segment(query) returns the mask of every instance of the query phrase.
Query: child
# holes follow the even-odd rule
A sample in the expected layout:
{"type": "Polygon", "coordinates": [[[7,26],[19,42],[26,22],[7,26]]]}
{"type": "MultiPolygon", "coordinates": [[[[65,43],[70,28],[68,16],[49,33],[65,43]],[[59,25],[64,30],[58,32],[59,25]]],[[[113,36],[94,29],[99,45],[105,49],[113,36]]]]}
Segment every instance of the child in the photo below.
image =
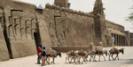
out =
{"type": "Polygon", "coordinates": [[[46,58],[46,50],[44,46],[42,49],[42,66],[46,65],[45,64],[46,58]]]}

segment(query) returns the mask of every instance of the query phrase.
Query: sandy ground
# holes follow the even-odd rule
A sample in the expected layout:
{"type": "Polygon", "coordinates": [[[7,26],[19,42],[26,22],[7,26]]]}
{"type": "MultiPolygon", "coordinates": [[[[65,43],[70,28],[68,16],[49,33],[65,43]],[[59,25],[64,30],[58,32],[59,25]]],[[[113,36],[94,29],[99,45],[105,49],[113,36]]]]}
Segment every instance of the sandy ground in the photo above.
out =
{"type": "MultiPolygon", "coordinates": [[[[123,47],[125,48],[125,52],[124,55],[120,54],[120,60],[118,61],[103,61],[103,58],[101,62],[89,62],[82,64],[71,64],[65,63],[65,54],[63,54],[63,56],[61,58],[59,57],[56,58],[55,63],[56,64],[47,65],[42,67],[133,67],[133,47],[123,47]]],[[[8,61],[0,62],[0,67],[41,67],[41,65],[36,64],[36,60],[37,56],[36,55],[32,55],[34,56],[30,56],[21,58],[12,59],[8,61]]],[[[107,58],[108,60],[108,57],[107,58]]]]}

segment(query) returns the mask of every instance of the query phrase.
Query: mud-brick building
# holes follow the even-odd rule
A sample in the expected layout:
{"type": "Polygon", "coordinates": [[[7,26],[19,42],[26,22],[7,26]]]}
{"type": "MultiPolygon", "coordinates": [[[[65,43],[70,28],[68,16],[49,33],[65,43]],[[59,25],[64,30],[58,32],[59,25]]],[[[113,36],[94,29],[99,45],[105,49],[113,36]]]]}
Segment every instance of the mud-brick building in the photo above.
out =
{"type": "Polygon", "coordinates": [[[133,33],[129,32],[130,31],[125,31],[127,40],[128,45],[131,46],[133,45],[133,33]]]}
{"type": "Polygon", "coordinates": [[[52,47],[53,48],[61,51],[65,51],[73,49],[84,49],[89,48],[90,43],[94,42],[97,46],[99,42],[103,42],[105,44],[102,46],[110,46],[114,45],[123,46],[131,45],[133,41],[132,33],[128,32],[125,32],[124,27],[107,20],[104,11],[102,0],[96,0],[93,11],[89,13],[85,13],[80,11],[76,11],[68,8],[70,7],[70,3],[68,3],[68,0],[55,0],[54,5],[48,5],[48,3],[44,9],[42,9],[36,8],[34,5],[20,2],[11,0],[0,0],[0,50],[0,61],[11,59],[19,57],[22,57],[30,55],[36,54],[36,46],[41,45],[48,47],[52,47]]]}
{"type": "Polygon", "coordinates": [[[107,24],[107,29],[110,36],[111,36],[112,44],[118,46],[124,46],[129,45],[127,42],[127,38],[124,27],[120,25],[114,23],[110,21],[105,21],[107,22],[106,26],[107,24]],[[113,42],[113,40],[114,40],[114,41],[113,42]]]}
{"type": "Polygon", "coordinates": [[[29,55],[32,55],[36,53],[35,37],[37,39],[38,39],[35,33],[36,29],[37,30],[36,26],[37,28],[37,23],[39,23],[39,31],[42,31],[39,33],[44,33],[41,35],[40,36],[45,42],[46,43],[48,44],[49,40],[47,27],[44,20],[42,19],[44,19],[43,14],[41,17],[40,13],[36,12],[37,11],[35,6],[30,4],[24,3],[19,2],[10,0],[0,0],[0,32],[1,30],[0,35],[1,36],[0,39],[1,41],[0,46],[0,61],[14,58],[21,57],[29,55]],[[45,38],[44,36],[45,34],[45,38]]]}
{"type": "Polygon", "coordinates": [[[132,47],[133,43],[133,33],[130,33],[130,44],[132,47]]]}

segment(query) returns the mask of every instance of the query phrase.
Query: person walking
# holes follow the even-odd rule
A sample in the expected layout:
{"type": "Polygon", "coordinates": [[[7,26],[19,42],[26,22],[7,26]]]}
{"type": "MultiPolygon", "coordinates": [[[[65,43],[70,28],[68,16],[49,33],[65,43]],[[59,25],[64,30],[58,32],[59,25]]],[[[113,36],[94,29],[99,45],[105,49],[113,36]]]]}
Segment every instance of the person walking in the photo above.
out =
{"type": "Polygon", "coordinates": [[[45,64],[46,58],[46,50],[44,46],[42,49],[42,64],[40,65],[44,66],[46,63],[45,64]]]}
{"type": "Polygon", "coordinates": [[[43,47],[39,46],[37,48],[37,53],[38,55],[37,60],[37,64],[40,64],[41,56],[42,52],[42,48],[43,47]]]}

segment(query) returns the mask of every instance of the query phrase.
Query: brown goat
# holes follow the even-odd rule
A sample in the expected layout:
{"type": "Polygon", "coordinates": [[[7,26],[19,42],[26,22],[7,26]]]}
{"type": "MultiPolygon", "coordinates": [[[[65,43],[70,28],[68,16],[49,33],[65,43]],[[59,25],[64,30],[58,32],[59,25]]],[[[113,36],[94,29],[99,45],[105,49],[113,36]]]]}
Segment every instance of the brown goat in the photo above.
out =
{"type": "Polygon", "coordinates": [[[115,48],[111,48],[109,51],[110,56],[109,54],[109,60],[112,60],[110,58],[111,56],[113,60],[117,60],[118,59],[119,61],[119,53],[125,54],[124,53],[124,49],[123,48],[119,49],[115,48]],[[116,57],[115,58],[112,56],[116,55],[116,57]]]}

